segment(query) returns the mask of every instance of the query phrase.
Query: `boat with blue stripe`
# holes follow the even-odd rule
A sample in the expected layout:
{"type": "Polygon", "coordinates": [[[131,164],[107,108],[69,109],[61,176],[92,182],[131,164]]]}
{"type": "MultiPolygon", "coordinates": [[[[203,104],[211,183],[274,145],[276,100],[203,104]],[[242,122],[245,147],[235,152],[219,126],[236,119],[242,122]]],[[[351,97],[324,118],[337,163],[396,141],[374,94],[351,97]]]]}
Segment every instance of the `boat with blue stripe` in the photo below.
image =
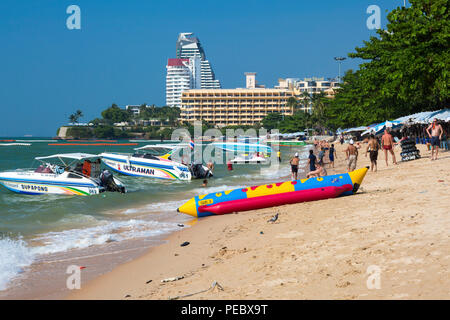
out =
{"type": "Polygon", "coordinates": [[[191,149],[193,147],[188,144],[169,145],[167,144],[158,144],[154,145],[148,145],[135,149],[135,154],[108,152],[101,153],[102,160],[104,164],[116,172],[129,176],[171,180],[190,180],[193,178],[204,178],[211,177],[213,174],[208,168],[200,164],[198,165],[189,166],[188,161],[181,163],[172,158],[176,152],[185,148],[191,149]]]}
{"type": "Polygon", "coordinates": [[[108,191],[126,192],[125,186],[107,170],[101,170],[100,165],[100,157],[97,155],[81,153],[72,153],[68,154],[58,154],[50,156],[40,157],[34,158],[42,163],[37,169],[19,169],[10,171],[0,172],[0,184],[9,190],[17,193],[29,195],[54,194],[63,195],[80,195],[84,196],[97,194],[108,191]]]}

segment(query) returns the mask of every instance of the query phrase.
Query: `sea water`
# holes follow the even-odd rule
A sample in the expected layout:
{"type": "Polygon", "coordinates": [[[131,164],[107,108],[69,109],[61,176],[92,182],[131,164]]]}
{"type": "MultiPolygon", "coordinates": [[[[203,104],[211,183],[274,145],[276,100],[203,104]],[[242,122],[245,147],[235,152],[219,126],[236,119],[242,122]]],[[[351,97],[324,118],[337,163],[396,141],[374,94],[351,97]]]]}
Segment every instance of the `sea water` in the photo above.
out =
{"type": "MultiPolygon", "coordinates": [[[[114,243],[115,247],[124,242],[153,245],[152,239],[160,239],[172,232],[179,230],[181,225],[187,223],[193,218],[176,212],[177,208],[193,196],[268,182],[279,182],[287,179],[291,170],[287,160],[296,152],[301,152],[302,165],[306,164],[308,146],[281,147],[283,162],[276,171],[269,166],[251,165],[233,165],[234,171],[228,171],[226,165],[215,164],[214,177],[210,179],[207,187],[202,187],[202,180],[182,181],[172,181],[116,175],[126,185],[128,192],[124,194],[116,193],[105,193],[89,197],[48,195],[26,195],[13,193],[0,185],[0,292],[11,288],[12,280],[17,285],[17,278],[24,277],[35,261],[41,262],[64,257],[87,254],[94,255],[96,251],[100,252],[108,244],[114,243]]],[[[33,158],[61,153],[83,152],[93,154],[104,152],[133,152],[133,148],[158,142],[141,142],[134,146],[54,146],[48,138],[25,139],[29,145],[0,145],[0,171],[11,170],[19,168],[34,168],[39,164],[33,158]]],[[[25,142],[23,138],[0,138],[18,140],[25,142]]]]}

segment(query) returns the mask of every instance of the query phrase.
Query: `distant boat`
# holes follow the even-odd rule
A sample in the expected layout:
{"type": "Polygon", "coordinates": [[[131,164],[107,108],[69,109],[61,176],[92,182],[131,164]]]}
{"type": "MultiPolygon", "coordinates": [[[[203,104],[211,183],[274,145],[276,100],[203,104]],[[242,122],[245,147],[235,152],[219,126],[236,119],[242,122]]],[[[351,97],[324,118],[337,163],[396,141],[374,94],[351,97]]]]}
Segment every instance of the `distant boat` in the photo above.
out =
{"type": "Polygon", "coordinates": [[[265,157],[255,154],[251,154],[253,155],[239,155],[234,158],[235,159],[230,160],[231,163],[236,164],[264,164],[268,163],[267,159],[265,157]]]}
{"type": "Polygon", "coordinates": [[[31,146],[31,144],[29,143],[0,143],[0,146],[31,146]]]}
{"type": "Polygon", "coordinates": [[[231,142],[216,142],[211,144],[215,146],[215,147],[229,152],[245,153],[260,152],[267,154],[272,152],[272,148],[270,146],[263,144],[231,142]]]}
{"type": "Polygon", "coordinates": [[[302,146],[306,145],[306,143],[305,141],[289,140],[267,140],[266,143],[275,146],[302,146]]]}

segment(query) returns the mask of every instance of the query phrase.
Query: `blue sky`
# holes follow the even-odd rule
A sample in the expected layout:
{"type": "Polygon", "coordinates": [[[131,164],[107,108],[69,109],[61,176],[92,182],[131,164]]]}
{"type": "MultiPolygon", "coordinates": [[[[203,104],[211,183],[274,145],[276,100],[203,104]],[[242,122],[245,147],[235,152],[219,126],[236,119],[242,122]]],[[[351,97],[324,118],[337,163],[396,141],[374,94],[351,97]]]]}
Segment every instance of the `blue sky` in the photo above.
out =
{"type": "MultiPolygon", "coordinates": [[[[146,103],[160,105],[165,104],[165,65],[168,58],[175,57],[175,43],[179,32],[194,32],[200,39],[217,77],[225,88],[244,87],[244,72],[257,72],[258,83],[274,86],[280,77],[337,77],[338,67],[332,57],[345,55],[376,33],[366,28],[367,6],[375,4],[381,8],[382,26],[386,24],[386,12],[403,4],[403,0],[292,1],[249,1],[243,0],[211,1],[163,1],[111,0],[107,1],[63,0],[1,0],[0,5],[0,107],[2,116],[0,120],[0,136],[21,136],[27,134],[38,136],[55,136],[57,127],[67,123],[67,117],[77,109],[81,109],[86,116],[80,121],[87,121],[99,116],[100,112],[114,102],[119,105],[146,103]],[[76,3],[81,9],[81,30],[68,30],[66,26],[66,7],[76,3]]],[[[357,68],[358,61],[346,60],[342,69],[357,68]]]]}

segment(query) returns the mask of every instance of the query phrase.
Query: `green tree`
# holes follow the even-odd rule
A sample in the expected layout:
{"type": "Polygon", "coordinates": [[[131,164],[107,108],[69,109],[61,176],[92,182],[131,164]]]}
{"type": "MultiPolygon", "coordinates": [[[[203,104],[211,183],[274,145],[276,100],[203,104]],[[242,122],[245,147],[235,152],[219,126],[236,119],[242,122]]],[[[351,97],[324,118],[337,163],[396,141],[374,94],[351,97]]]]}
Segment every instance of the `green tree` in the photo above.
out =
{"type": "Polygon", "coordinates": [[[330,121],[336,126],[345,127],[379,122],[416,112],[439,109],[449,105],[450,101],[450,92],[448,86],[450,82],[450,53],[449,49],[450,35],[449,0],[410,0],[410,8],[400,7],[390,12],[387,17],[388,22],[386,30],[377,30],[377,36],[371,37],[369,41],[365,41],[363,47],[357,47],[354,53],[350,53],[349,57],[364,60],[357,72],[348,72],[344,78],[344,83],[326,112],[328,116],[337,118],[330,121]]]}
{"type": "Polygon", "coordinates": [[[131,116],[130,115],[127,111],[120,108],[115,104],[112,104],[112,106],[105,110],[101,113],[103,118],[105,119],[107,123],[111,124],[129,121],[131,116]]]}
{"type": "Polygon", "coordinates": [[[290,97],[287,99],[286,106],[292,109],[294,113],[297,110],[298,106],[298,102],[296,98],[294,97],[290,97]]]}
{"type": "Polygon", "coordinates": [[[270,113],[266,116],[263,118],[262,122],[263,126],[266,130],[270,130],[278,128],[280,123],[281,122],[283,117],[282,116],[280,113],[276,112],[272,113],[270,113]]]}

